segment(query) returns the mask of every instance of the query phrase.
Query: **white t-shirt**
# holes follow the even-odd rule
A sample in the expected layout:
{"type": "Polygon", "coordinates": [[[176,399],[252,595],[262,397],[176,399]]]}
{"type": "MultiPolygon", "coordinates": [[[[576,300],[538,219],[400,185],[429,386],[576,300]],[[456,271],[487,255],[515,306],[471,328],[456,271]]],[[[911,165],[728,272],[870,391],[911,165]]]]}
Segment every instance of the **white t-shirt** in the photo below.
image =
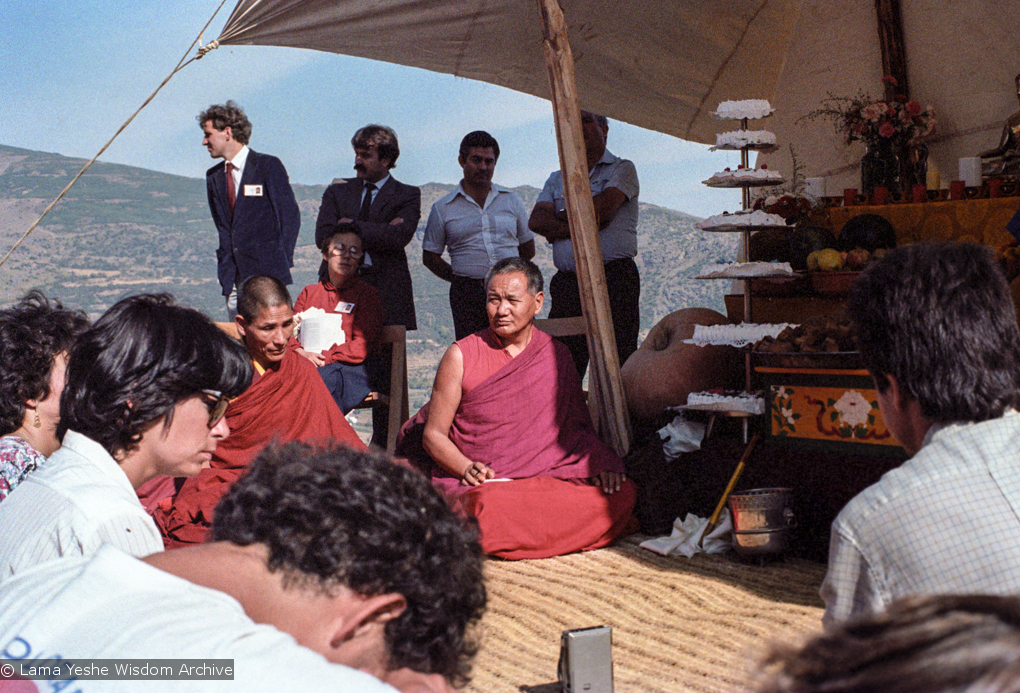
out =
{"type": "Polygon", "coordinates": [[[79,433],[70,430],[64,435],[63,445],[38,469],[21,483],[0,506],[0,582],[26,568],[63,556],[91,555],[103,544],[111,544],[134,556],[143,556],[163,550],[162,538],[154,522],[141,505],[127,475],[101,445],[79,433]]]}
{"type": "MultiPolygon", "coordinates": [[[[282,693],[314,691],[374,693],[393,693],[394,689],[369,675],[344,666],[332,664],[316,652],[298,645],[291,636],[268,625],[255,624],[244,612],[239,602],[224,593],[197,585],[153,567],[110,547],[102,547],[94,556],[63,559],[32,567],[6,582],[0,596],[0,659],[201,659],[234,659],[234,680],[76,680],[65,690],[86,693],[121,691],[178,691],[219,693],[223,691],[282,693]]],[[[66,681],[34,681],[40,692],[54,690],[66,681]]]]}

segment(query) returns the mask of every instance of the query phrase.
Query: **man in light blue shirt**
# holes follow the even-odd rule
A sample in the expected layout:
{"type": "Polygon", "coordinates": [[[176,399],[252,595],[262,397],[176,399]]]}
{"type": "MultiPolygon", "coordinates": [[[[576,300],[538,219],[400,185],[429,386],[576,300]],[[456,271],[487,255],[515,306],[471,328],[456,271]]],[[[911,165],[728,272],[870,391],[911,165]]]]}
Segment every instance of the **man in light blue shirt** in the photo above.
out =
{"type": "Polygon", "coordinates": [[[449,297],[457,341],[488,326],[484,278],[491,267],[504,258],[518,256],[528,261],[535,256],[534,235],[528,228],[528,215],[520,197],[508,189],[491,182],[500,151],[497,141],[486,131],[474,131],[465,136],[461,142],[458,160],[463,170],[463,177],[456,190],[440,199],[433,205],[427,224],[422,245],[424,265],[437,276],[451,283],[449,297]],[[449,251],[450,263],[445,261],[442,256],[444,249],[449,251]]]}
{"type": "MultiPolygon", "coordinates": [[[[640,279],[636,263],[639,182],[633,162],[617,157],[606,149],[608,122],[604,116],[582,111],[581,121],[594,206],[599,227],[599,239],[602,252],[617,351],[621,366],[636,349],[640,322],[639,307],[640,279]]],[[[570,231],[566,215],[561,171],[554,171],[548,178],[529,219],[530,229],[543,236],[552,244],[554,264],[558,272],[550,279],[549,289],[551,300],[550,318],[581,316],[582,312],[570,231]]],[[[572,354],[579,373],[583,377],[589,361],[586,339],[583,335],[561,338],[572,354]]]]}

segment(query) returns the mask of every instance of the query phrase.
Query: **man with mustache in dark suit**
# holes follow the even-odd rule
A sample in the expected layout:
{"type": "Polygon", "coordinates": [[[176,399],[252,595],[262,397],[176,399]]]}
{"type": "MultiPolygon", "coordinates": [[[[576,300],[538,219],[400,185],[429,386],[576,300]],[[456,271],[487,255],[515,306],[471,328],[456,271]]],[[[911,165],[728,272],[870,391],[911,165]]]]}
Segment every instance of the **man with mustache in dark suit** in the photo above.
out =
{"type": "MultiPolygon", "coordinates": [[[[357,130],[351,141],[355,156],[356,178],[334,180],[324,193],[316,224],[316,243],[319,249],[341,223],[355,223],[363,239],[364,261],[359,271],[361,278],[378,290],[386,312],[383,325],[403,324],[408,330],[417,329],[412,284],[405,251],[417,228],[420,217],[420,189],[396,181],[390,173],[400,153],[396,134],[390,127],[372,124],[357,130]]],[[[385,389],[389,382],[389,354],[381,353],[369,357],[366,362],[374,389],[385,389]]],[[[387,412],[376,408],[373,412],[373,442],[384,448],[387,434],[387,412]]],[[[320,267],[320,279],[329,279],[324,261],[320,267]]]]}

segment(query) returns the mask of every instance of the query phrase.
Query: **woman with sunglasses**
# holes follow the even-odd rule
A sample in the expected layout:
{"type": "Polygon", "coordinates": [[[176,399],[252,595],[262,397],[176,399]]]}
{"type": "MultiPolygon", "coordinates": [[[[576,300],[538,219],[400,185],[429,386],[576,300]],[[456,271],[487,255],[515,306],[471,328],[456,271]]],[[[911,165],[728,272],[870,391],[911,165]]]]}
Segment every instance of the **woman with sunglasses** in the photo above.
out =
{"type": "Polygon", "coordinates": [[[335,402],[345,415],[364,399],[371,389],[365,363],[366,356],[374,349],[381,333],[384,310],[378,291],[356,275],[364,257],[361,232],[355,223],[339,223],[334,231],[324,239],[322,253],[328,269],[328,278],[304,288],[294,303],[295,315],[310,308],[319,308],[329,314],[340,314],[344,340],[320,351],[305,350],[297,338],[291,338],[290,347],[316,365],[335,402]]]}
{"type": "Polygon", "coordinates": [[[107,542],[133,555],[143,556],[163,549],[160,533],[134,493],[144,482],[159,476],[194,477],[208,463],[217,444],[230,433],[223,417],[227,400],[244,392],[251,380],[253,367],[245,351],[198,311],[176,305],[170,295],[131,296],[118,302],[78,339],[69,358],[57,432],[63,445],[0,506],[0,580],[33,565],[65,555],[88,555],[107,542]]]}

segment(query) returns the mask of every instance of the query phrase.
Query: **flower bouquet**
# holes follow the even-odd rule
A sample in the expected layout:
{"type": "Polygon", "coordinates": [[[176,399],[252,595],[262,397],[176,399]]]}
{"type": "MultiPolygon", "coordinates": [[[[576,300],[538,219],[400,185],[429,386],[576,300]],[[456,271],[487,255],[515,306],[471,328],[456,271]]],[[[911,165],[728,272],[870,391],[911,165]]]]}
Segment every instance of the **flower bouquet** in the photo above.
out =
{"type": "MultiPolygon", "coordinates": [[[[828,98],[822,101],[822,107],[807,114],[803,119],[811,120],[825,118],[833,120],[836,131],[843,135],[848,145],[854,141],[861,141],[868,145],[880,145],[888,142],[898,149],[919,144],[934,132],[936,125],[933,107],[929,106],[923,110],[916,100],[897,95],[890,100],[875,100],[861,90],[856,97],[841,97],[829,93],[828,98]]],[[[882,81],[893,86],[898,86],[894,77],[886,76],[882,81]]]]}
{"type": "MultiPolygon", "coordinates": [[[[831,93],[822,102],[822,106],[801,118],[808,120],[823,118],[832,120],[836,131],[842,135],[848,145],[855,141],[862,141],[867,147],[867,152],[862,159],[862,192],[869,195],[876,185],[886,186],[891,191],[898,191],[900,179],[900,157],[907,163],[906,156],[910,148],[924,148],[923,141],[934,132],[937,123],[932,106],[922,109],[918,101],[896,94],[890,99],[874,99],[861,90],[855,97],[836,96],[831,93]]],[[[897,83],[894,77],[885,76],[883,82],[895,88],[897,83]]]]}

